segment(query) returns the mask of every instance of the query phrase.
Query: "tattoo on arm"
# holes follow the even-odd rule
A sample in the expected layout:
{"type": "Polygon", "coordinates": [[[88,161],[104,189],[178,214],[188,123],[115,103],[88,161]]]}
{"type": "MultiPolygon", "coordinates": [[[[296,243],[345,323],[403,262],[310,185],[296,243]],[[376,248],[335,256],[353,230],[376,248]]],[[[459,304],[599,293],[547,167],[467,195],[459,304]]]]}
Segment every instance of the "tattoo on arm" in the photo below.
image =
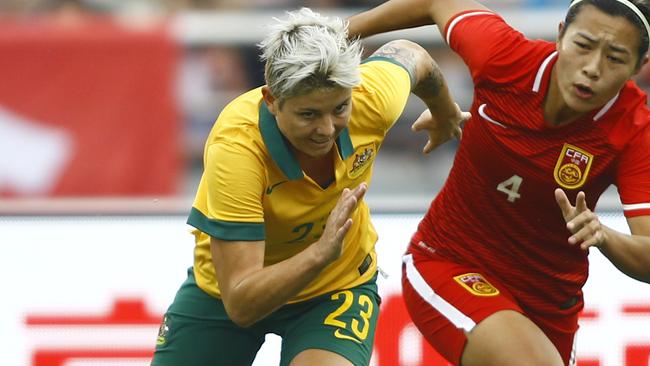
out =
{"type": "Polygon", "coordinates": [[[429,94],[433,96],[438,96],[444,85],[443,82],[443,76],[437,64],[434,60],[431,60],[431,66],[430,70],[424,78],[418,82],[413,89],[414,94],[421,95],[421,93],[425,93],[429,94]]]}
{"type": "Polygon", "coordinates": [[[372,56],[377,56],[389,58],[401,64],[409,73],[413,84],[412,91],[417,95],[426,95],[435,97],[439,94],[443,87],[443,76],[436,62],[432,59],[427,75],[418,80],[418,66],[417,62],[418,58],[415,50],[405,47],[401,47],[393,42],[389,42],[374,52],[372,56]]]}
{"type": "Polygon", "coordinates": [[[394,42],[389,42],[381,47],[376,51],[374,52],[372,56],[377,56],[389,58],[399,63],[407,70],[409,74],[413,84],[417,81],[417,77],[416,60],[415,53],[413,50],[403,47],[396,46],[394,42]]]}

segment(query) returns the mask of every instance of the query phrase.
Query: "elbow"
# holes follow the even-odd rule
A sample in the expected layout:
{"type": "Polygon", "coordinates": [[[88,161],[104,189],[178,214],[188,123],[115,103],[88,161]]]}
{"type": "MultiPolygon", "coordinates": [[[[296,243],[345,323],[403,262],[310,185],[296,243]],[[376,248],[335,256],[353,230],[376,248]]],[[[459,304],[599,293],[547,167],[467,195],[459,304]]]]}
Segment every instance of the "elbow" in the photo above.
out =
{"type": "Polygon", "coordinates": [[[243,316],[233,316],[229,315],[229,317],[233,323],[237,326],[241,328],[248,328],[254,325],[257,321],[249,317],[243,316]]]}
{"type": "Polygon", "coordinates": [[[632,274],[629,276],[637,280],[645,283],[650,284],[650,271],[647,267],[642,271],[640,271],[635,274],[632,274]]]}
{"type": "Polygon", "coordinates": [[[241,328],[248,328],[255,324],[259,320],[256,316],[256,314],[241,303],[237,302],[227,302],[223,300],[224,307],[229,319],[236,325],[241,328]]]}

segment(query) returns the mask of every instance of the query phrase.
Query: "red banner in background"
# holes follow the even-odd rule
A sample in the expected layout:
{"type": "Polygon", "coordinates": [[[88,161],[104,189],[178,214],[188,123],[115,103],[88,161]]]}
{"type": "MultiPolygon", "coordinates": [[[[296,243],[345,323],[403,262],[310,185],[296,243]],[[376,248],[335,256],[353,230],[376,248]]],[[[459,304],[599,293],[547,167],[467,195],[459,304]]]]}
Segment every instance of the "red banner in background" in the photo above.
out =
{"type": "Polygon", "coordinates": [[[0,21],[0,197],[57,196],[97,196],[170,195],[178,193],[181,177],[180,123],[175,96],[175,76],[180,50],[163,26],[129,28],[104,18],[83,18],[64,22],[49,19],[0,21]]]}

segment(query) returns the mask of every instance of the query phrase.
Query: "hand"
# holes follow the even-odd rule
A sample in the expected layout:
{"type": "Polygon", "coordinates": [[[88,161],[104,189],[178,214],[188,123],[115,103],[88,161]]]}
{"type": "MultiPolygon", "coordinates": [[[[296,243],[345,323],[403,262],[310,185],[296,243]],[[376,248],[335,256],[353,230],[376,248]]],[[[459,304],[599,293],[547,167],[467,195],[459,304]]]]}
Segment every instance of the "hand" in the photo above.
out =
{"type": "Polygon", "coordinates": [[[411,130],[416,132],[427,129],[429,137],[428,141],[423,149],[423,153],[427,154],[442,144],[453,138],[460,140],[462,136],[461,124],[471,118],[471,113],[461,111],[459,106],[455,104],[456,109],[454,115],[446,118],[436,117],[433,116],[430,109],[426,109],[417,119],[412,125],[411,130]]]}
{"type": "Polygon", "coordinates": [[[345,188],[342,193],[336,205],[329,215],[324,231],[320,239],[314,244],[318,246],[319,254],[327,265],[340,257],[344,238],[352,225],[352,220],[350,216],[354,211],[367,190],[367,183],[362,183],[354,189],[345,188]]]}
{"type": "Polygon", "coordinates": [[[596,214],[591,211],[587,206],[584,192],[580,191],[577,196],[575,206],[572,206],[563,190],[559,188],[555,190],[555,199],[562,212],[564,218],[567,224],[566,227],[573,235],[569,237],[568,242],[572,245],[580,244],[580,249],[587,250],[590,246],[600,247],[605,241],[605,232],[596,214]]]}

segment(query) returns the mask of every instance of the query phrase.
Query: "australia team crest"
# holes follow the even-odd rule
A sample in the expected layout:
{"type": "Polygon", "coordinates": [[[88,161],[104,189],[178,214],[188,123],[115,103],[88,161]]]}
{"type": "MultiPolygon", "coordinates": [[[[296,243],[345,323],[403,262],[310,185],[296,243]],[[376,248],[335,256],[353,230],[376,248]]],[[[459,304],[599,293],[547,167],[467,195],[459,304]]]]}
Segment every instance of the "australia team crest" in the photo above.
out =
{"type": "Polygon", "coordinates": [[[371,143],[357,148],[354,154],[354,158],[348,161],[348,174],[351,178],[355,178],[362,174],[370,165],[376,154],[375,146],[371,143]]]}
{"type": "Polygon", "coordinates": [[[554,170],[554,177],[557,183],[562,187],[566,189],[575,189],[581,187],[585,182],[594,159],[593,155],[586,151],[570,144],[565,143],[559,157],[554,170]]]}

